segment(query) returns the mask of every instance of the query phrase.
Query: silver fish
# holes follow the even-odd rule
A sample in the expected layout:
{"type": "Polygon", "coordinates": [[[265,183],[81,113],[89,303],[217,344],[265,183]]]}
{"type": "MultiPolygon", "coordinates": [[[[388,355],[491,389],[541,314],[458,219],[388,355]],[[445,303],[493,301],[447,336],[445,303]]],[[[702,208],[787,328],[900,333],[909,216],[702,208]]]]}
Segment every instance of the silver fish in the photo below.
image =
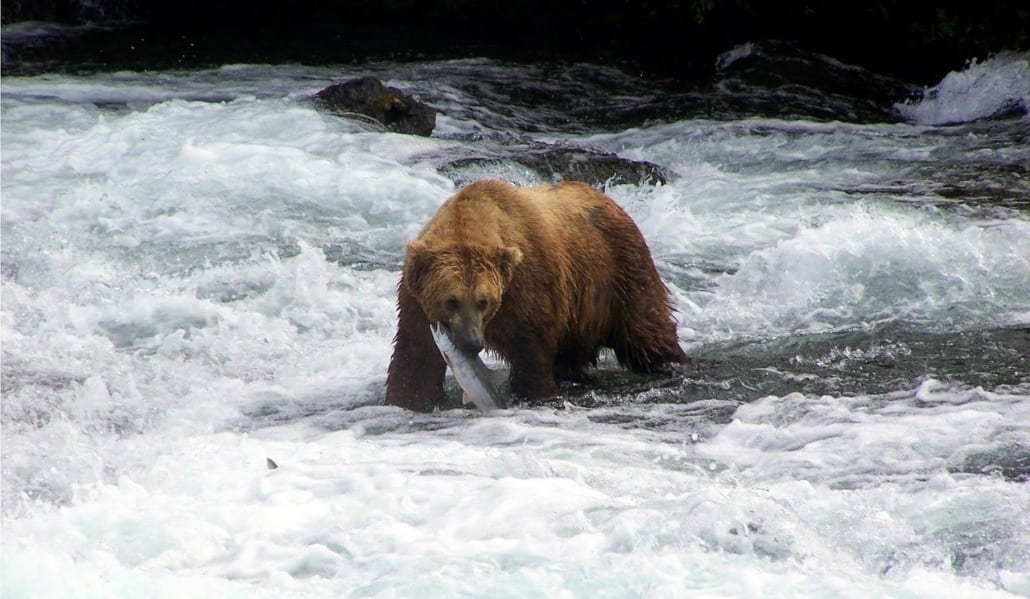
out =
{"type": "Polygon", "coordinates": [[[505,402],[494,382],[494,373],[482,361],[478,355],[470,356],[458,349],[453,343],[445,331],[437,324],[432,324],[431,333],[436,344],[463,392],[463,403],[473,403],[482,410],[486,412],[505,408],[505,402]]]}

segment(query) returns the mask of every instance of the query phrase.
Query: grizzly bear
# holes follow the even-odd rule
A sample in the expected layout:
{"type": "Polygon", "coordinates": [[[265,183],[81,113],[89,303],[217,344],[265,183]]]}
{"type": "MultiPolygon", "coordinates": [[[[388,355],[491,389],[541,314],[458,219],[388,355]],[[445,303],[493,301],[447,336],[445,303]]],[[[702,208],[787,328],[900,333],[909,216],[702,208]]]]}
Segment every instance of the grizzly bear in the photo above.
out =
{"type": "Polygon", "coordinates": [[[620,365],[639,372],[652,372],[688,359],[679,345],[668,291],[659,276],[646,243],[634,222],[613,200],[585,183],[571,182],[520,188],[501,181],[485,180],[471,183],[445,202],[407,248],[398,291],[398,325],[386,386],[386,403],[417,411],[428,411],[442,403],[445,363],[431,336],[430,323],[440,323],[459,349],[473,356],[486,347],[510,365],[509,385],[513,395],[530,400],[550,399],[557,393],[557,381],[582,377],[604,347],[612,349],[620,365]]]}

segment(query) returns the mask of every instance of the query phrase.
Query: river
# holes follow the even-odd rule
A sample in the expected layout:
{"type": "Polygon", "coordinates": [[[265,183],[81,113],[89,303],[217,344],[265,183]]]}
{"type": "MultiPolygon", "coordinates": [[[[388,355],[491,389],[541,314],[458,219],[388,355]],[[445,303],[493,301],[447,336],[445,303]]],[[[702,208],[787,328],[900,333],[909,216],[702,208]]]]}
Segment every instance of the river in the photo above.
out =
{"type": "Polygon", "coordinates": [[[585,64],[524,65],[485,59],[327,66],[237,64],[218,68],[5,76],[2,81],[2,465],[3,597],[684,597],[1005,597],[1030,595],[1030,69],[1027,54],[1006,54],[975,62],[926,91],[834,60],[758,43],[721,55],[713,84],[692,87],[585,64]],[[674,298],[681,342],[694,361],[679,376],[648,378],[623,373],[605,356],[589,384],[564,387],[558,401],[485,415],[472,408],[416,414],[381,405],[396,319],[395,292],[404,244],[460,184],[485,176],[535,184],[555,177],[517,160],[528,151],[554,148],[656,164],[665,179],[600,181],[638,223],[674,298]],[[376,75],[439,109],[436,132],[428,138],[389,133],[372,123],[320,113],[305,99],[330,83],[365,74],[376,75]],[[912,99],[883,100],[901,89],[912,99]]]}

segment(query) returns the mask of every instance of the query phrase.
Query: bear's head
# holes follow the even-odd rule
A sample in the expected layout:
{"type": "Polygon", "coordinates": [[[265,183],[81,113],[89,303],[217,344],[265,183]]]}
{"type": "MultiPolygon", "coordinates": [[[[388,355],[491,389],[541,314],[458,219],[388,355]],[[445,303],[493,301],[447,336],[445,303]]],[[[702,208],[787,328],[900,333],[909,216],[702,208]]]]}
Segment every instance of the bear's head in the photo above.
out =
{"type": "Polygon", "coordinates": [[[483,349],[485,328],[500,307],[503,296],[522,257],[522,253],[517,247],[489,246],[464,244],[446,245],[429,245],[419,240],[408,243],[403,276],[404,283],[409,291],[419,302],[429,321],[443,325],[455,345],[472,356],[483,349]]]}

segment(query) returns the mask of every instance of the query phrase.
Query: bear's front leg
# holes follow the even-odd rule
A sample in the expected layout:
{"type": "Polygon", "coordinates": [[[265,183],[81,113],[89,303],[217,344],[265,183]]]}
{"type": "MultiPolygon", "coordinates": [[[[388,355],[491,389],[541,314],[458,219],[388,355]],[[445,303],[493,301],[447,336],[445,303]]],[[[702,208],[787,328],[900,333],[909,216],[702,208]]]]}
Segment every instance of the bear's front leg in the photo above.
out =
{"type": "Polygon", "coordinates": [[[545,344],[535,343],[529,340],[523,340],[516,344],[515,351],[511,352],[508,357],[511,367],[509,380],[512,394],[530,401],[538,401],[552,399],[557,393],[554,365],[556,354],[556,348],[549,347],[545,344]]]}
{"type": "Polygon", "coordinates": [[[443,384],[447,365],[431,337],[430,324],[417,300],[410,294],[402,283],[398,293],[398,328],[394,343],[394,349],[389,368],[386,385],[386,404],[397,406],[414,411],[427,412],[440,405],[444,398],[443,384]]]}

